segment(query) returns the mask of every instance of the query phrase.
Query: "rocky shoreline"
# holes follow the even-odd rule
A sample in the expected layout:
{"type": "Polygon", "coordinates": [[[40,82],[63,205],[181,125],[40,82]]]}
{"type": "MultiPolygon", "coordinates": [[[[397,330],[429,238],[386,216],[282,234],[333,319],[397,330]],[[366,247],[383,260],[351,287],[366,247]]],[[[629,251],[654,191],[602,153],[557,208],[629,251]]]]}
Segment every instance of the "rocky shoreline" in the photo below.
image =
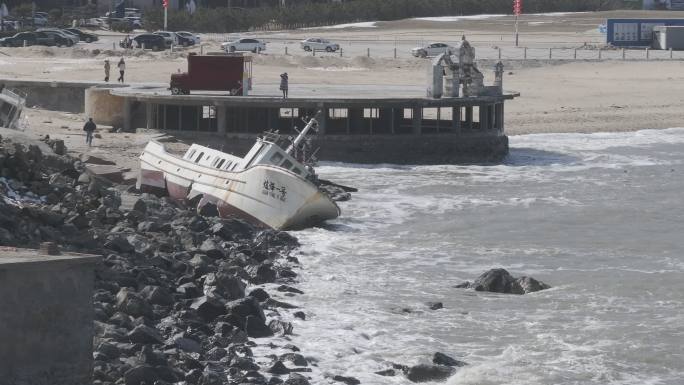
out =
{"type": "Polygon", "coordinates": [[[80,161],[54,152],[65,153],[62,144],[4,140],[0,148],[0,245],[37,248],[42,242],[56,242],[63,250],[103,255],[103,261],[97,269],[93,301],[95,321],[93,384],[159,385],[182,382],[189,384],[307,384],[308,362],[294,345],[284,346],[290,353],[269,357],[271,363],[259,365],[251,352],[259,338],[292,334],[293,324],[279,320],[282,312],[292,312],[294,317],[305,318],[305,313],[290,304],[273,299],[259,284],[278,283],[276,290],[294,295],[302,292],[292,286],[298,261],[289,254],[299,243],[287,233],[258,229],[238,219],[220,219],[206,205],[201,213],[180,203],[143,194],[125,211],[121,204],[122,188],[88,174],[80,161]]]}

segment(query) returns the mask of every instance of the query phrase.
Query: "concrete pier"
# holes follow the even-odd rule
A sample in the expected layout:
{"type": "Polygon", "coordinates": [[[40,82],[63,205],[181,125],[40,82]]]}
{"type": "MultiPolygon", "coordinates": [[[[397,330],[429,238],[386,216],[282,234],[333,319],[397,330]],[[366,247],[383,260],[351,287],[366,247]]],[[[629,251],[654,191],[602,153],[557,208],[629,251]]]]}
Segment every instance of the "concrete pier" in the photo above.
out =
{"type": "Polygon", "coordinates": [[[92,348],[94,312],[92,302],[94,282],[94,267],[99,260],[97,256],[78,254],[44,255],[35,250],[0,247],[0,385],[81,385],[92,384],[92,348]]]}

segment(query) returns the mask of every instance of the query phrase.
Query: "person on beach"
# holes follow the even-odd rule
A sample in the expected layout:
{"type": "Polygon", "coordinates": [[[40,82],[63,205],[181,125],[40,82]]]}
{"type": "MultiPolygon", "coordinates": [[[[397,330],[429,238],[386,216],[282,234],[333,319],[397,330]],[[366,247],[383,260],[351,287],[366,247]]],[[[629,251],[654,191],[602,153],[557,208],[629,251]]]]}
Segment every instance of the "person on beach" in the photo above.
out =
{"type": "Polygon", "coordinates": [[[88,144],[88,146],[92,146],[92,144],[93,134],[96,129],[96,125],[93,121],[91,117],[85,124],[83,128],[83,129],[86,133],[86,144],[88,144]]]}
{"type": "Polygon", "coordinates": [[[110,71],[110,63],[108,59],[107,58],[104,62],[104,70],[105,76],[104,81],[107,82],[109,81],[110,71]]]}
{"type": "Polygon", "coordinates": [[[122,57],[119,62],[117,66],[119,70],[120,74],[120,76],[118,79],[119,82],[124,83],[124,79],[125,67],[126,67],[125,62],[123,57],[122,57]]]}
{"type": "Polygon", "coordinates": [[[289,84],[288,74],[285,72],[280,75],[281,79],[280,84],[280,89],[283,93],[283,99],[286,99],[288,96],[288,92],[289,84]]]}

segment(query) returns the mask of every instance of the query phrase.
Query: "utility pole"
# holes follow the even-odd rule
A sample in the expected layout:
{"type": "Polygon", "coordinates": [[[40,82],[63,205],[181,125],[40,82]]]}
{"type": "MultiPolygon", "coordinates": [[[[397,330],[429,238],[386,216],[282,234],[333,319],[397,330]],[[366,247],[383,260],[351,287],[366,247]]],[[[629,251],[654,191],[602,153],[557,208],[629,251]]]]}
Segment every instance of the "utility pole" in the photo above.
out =
{"type": "Polygon", "coordinates": [[[519,16],[522,12],[522,1],[524,0],[514,0],[513,5],[513,12],[515,16],[515,46],[518,47],[519,43],[519,16]]]}

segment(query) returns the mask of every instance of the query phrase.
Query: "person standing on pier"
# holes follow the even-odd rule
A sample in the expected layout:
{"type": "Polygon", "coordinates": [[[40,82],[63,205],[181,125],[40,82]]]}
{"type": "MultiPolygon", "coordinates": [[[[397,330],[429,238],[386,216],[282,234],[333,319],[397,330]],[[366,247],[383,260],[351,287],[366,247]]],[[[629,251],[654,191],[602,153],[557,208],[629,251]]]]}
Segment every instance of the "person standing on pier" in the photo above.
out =
{"type": "Polygon", "coordinates": [[[123,57],[122,57],[119,62],[117,66],[119,70],[120,74],[120,76],[118,79],[119,82],[124,83],[124,76],[126,65],[123,57]]]}
{"type": "Polygon", "coordinates": [[[286,99],[288,96],[288,92],[289,84],[288,74],[285,72],[280,75],[281,79],[280,84],[280,89],[283,93],[283,99],[286,99]]]}
{"type": "Polygon", "coordinates": [[[96,129],[96,125],[93,121],[91,117],[85,124],[83,129],[86,133],[86,144],[88,144],[88,146],[92,146],[92,144],[93,134],[96,129]]]}
{"type": "Polygon", "coordinates": [[[107,58],[104,62],[105,83],[109,81],[110,71],[110,63],[108,59],[107,58]]]}

